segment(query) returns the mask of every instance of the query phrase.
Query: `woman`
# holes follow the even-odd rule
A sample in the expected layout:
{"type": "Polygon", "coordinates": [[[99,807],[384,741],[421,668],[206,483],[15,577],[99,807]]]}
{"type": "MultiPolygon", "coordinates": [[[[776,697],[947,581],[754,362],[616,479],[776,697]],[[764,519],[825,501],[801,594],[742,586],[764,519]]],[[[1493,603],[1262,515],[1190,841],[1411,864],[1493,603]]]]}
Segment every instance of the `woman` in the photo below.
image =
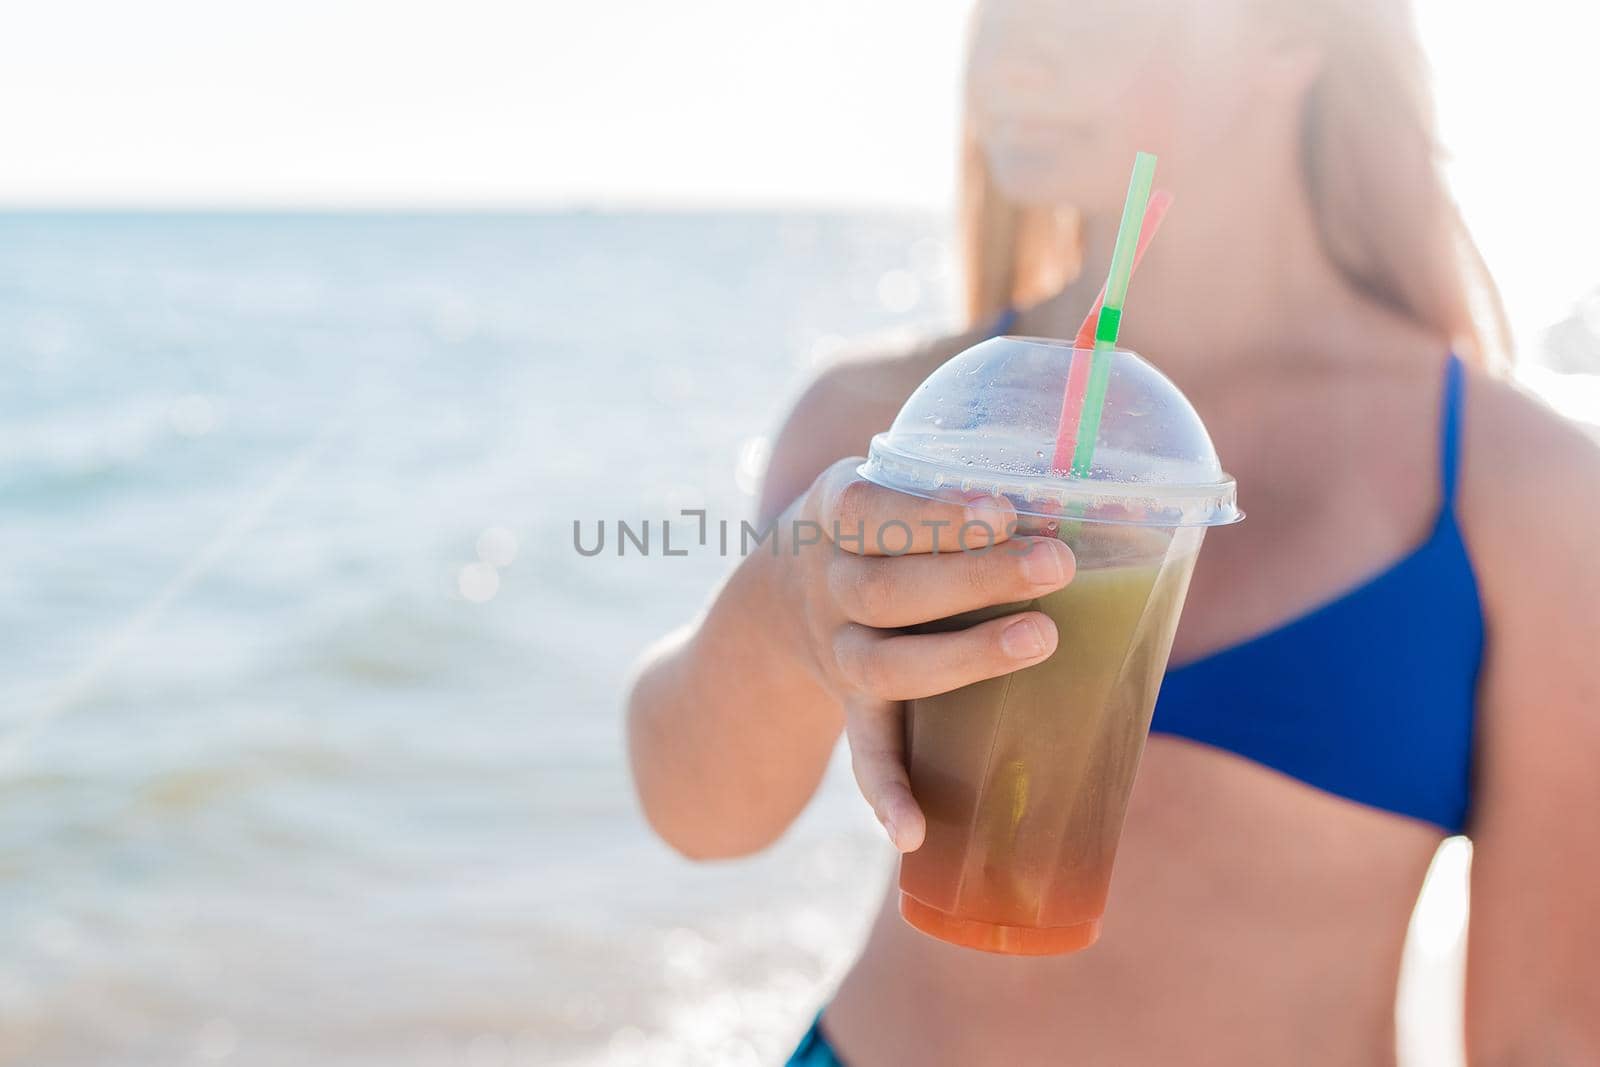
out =
{"type": "MultiPolygon", "coordinates": [[[[1414,31],[1397,0],[989,0],[974,17],[963,207],[972,330],[931,345],[833,367],[801,398],[777,441],[760,505],[766,520],[960,520],[968,511],[887,493],[854,477],[855,457],[933,367],[994,331],[1070,338],[1104,272],[1130,158],[1148,147],[1177,200],[1138,275],[1122,338],[1161,366],[1196,405],[1239,485],[1249,521],[1212,534],[1199,561],[1127,821],[1103,935],[1095,948],[1069,957],[1009,958],[953,948],[909,929],[888,896],[865,949],[793,1061],[808,1064],[1365,1064],[1393,1062],[1396,967],[1419,883],[1442,836],[1463,831],[1475,839],[1465,1032],[1474,1066],[1600,1064],[1600,566],[1591,547],[1600,522],[1600,449],[1498,376],[1493,296],[1441,184],[1414,31]]],[[[1035,664],[1056,645],[1049,618],[1025,612],[950,634],[908,636],[902,628],[979,606],[1027,599],[1070,581],[1071,555],[1056,546],[1025,554],[858,556],[825,544],[747,557],[698,621],[657,647],[640,671],[629,712],[632,762],[646,813],[663,838],[690,857],[740,856],[773,842],[807,803],[842,728],[861,789],[898,850],[917,849],[925,829],[902,763],[899,702],[1035,664]]]]}

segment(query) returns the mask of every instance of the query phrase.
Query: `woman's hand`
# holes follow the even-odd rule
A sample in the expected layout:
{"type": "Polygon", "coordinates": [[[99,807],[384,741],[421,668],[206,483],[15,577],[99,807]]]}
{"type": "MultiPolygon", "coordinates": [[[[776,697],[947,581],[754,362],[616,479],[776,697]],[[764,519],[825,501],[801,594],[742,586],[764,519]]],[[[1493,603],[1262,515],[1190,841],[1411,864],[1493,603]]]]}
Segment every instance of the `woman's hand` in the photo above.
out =
{"type": "Polygon", "coordinates": [[[858,785],[897,849],[909,853],[922,845],[925,820],[910,791],[904,751],[904,701],[939,694],[1042,662],[1054,652],[1058,633],[1049,617],[1038,611],[1018,612],[943,633],[906,633],[908,628],[978,609],[1035,598],[1066,586],[1074,572],[1072,552],[1055,537],[1016,536],[1016,513],[1006,499],[927,500],[883,489],[855,475],[860,459],[846,459],[827,469],[784,516],[782,581],[787,602],[799,605],[799,638],[821,683],[845,708],[845,728],[858,785]]]}

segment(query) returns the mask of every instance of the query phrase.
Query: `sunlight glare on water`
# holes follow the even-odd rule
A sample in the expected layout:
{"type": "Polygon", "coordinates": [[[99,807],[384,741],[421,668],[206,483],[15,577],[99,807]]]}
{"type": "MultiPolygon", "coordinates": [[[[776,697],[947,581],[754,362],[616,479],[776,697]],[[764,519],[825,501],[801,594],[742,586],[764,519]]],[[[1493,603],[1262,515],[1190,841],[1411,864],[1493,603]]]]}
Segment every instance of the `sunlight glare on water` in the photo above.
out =
{"type": "MultiPolygon", "coordinates": [[[[687,865],[651,836],[634,807],[621,738],[623,668],[645,644],[686,619],[727,571],[713,546],[677,560],[577,556],[571,523],[662,518],[690,506],[735,523],[749,515],[781,408],[803,382],[806,344],[907,324],[846,280],[908,269],[909,249],[940,231],[921,217],[0,215],[0,372],[0,497],[1,579],[0,786],[0,1064],[159,1067],[180,1063],[413,1067],[769,1063],[797,1038],[857,942],[887,870],[885,848],[843,765],[834,765],[815,806],[774,851],[730,870],[687,865]],[[638,295],[630,315],[594,316],[618,290],[638,295]],[[752,277],[783,280],[731,300],[752,277]]],[[[944,313],[927,288],[919,315],[944,313]]]]}

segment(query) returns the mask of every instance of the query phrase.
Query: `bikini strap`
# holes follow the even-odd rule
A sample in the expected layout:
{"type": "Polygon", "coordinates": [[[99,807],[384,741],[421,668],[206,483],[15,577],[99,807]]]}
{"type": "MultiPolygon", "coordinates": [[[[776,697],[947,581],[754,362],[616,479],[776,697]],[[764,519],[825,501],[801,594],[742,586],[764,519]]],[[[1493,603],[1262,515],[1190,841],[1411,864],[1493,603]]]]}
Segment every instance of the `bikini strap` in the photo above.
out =
{"type": "Polygon", "coordinates": [[[988,332],[991,338],[1002,336],[1010,332],[1017,320],[1019,314],[1015,308],[1007,307],[995,321],[988,332]]]}
{"type": "Polygon", "coordinates": [[[1447,512],[1454,507],[1459,457],[1459,441],[1464,378],[1463,366],[1459,357],[1452,353],[1447,361],[1442,406],[1440,455],[1442,495],[1442,509],[1447,512]]]}

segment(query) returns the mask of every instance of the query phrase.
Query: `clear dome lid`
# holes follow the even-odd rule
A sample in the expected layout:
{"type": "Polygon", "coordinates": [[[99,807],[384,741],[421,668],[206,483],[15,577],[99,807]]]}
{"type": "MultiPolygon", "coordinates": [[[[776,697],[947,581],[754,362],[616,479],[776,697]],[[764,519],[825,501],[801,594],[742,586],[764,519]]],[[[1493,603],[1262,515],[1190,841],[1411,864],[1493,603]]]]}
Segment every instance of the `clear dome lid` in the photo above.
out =
{"type": "Polygon", "coordinates": [[[1023,514],[1158,526],[1211,526],[1239,521],[1234,480],[1223,471],[1207,430],[1191,404],[1167,377],[1132,351],[1115,350],[1100,357],[1110,361],[1104,404],[1090,468],[1082,477],[1054,469],[1057,434],[1069,370],[1075,360],[1089,361],[1093,354],[1060,341],[1002,336],[976,345],[943,364],[910,396],[888,431],[876,435],[859,474],[878,485],[927,498],[953,492],[987,492],[1007,496],[1023,514]]]}

